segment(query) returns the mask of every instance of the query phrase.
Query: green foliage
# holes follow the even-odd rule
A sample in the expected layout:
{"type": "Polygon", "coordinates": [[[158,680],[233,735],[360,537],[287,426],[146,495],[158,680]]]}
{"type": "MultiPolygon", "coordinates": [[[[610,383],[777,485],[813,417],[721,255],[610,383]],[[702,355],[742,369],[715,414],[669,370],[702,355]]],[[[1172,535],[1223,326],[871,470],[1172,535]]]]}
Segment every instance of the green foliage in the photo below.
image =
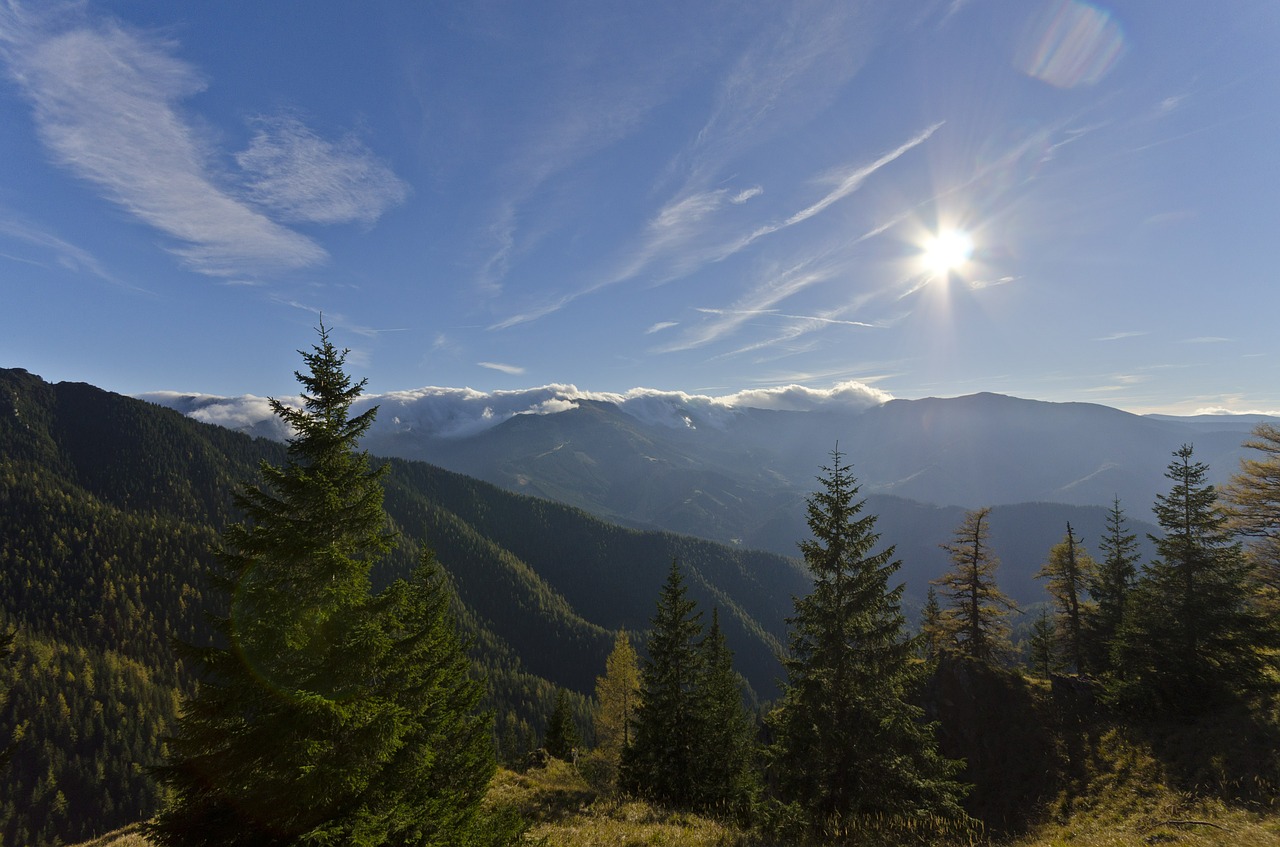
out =
{"type": "Polygon", "coordinates": [[[1208,466],[1193,460],[1192,446],[1185,445],[1176,451],[1165,475],[1173,484],[1169,495],[1158,495],[1154,509],[1165,536],[1153,539],[1160,557],[1146,567],[1127,607],[1115,644],[1116,679],[1112,689],[1118,700],[1140,711],[1196,715],[1240,696],[1254,694],[1271,686],[1262,649],[1274,643],[1274,634],[1253,604],[1249,570],[1238,543],[1231,541],[1224,514],[1218,509],[1216,489],[1205,482],[1208,466]]]}
{"type": "Polygon", "coordinates": [[[469,829],[493,769],[489,717],[475,715],[481,692],[455,633],[445,591],[431,558],[412,582],[397,581],[378,594],[371,593],[370,572],[376,559],[393,548],[381,497],[384,468],[373,469],[357,443],[372,421],[374,409],[352,418],[348,411],[363,389],[343,372],[343,357],[320,326],[320,343],[303,356],[309,372],[296,374],[305,389],[303,409],[292,409],[273,399],[272,408],[294,433],[284,466],[263,465],[264,486],[247,488],[236,499],[246,519],[226,529],[215,586],[229,606],[214,622],[221,643],[187,650],[200,672],[200,685],[186,703],[169,747],[169,762],[154,769],[170,798],[146,832],[160,844],[451,844],[469,829]]]}
{"type": "Polygon", "coordinates": [[[770,754],[782,804],[798,807],[810,833],[840,840],[881,830],[904,839],[924,836],[934,822],[965,820],[958,802],[964,791],[955,778],[960,765],[939,755],[933,726],[923,722],[923,711],[909,700],[920,684],[923,665],[914,659],[915,645],[906,635],[900,604],[902,585],[890,589],[888,580],[899,568],[891,547],[874,553],[879,537],[874,531],[875,515],[861,515],[865,501],[857,500],[858,484],[837,450],[819,480],[823,486],[808,499],[808,521],[813,537],[800,545],[814,580],[813,593],[795,600],[784,696],[769,720],[776,740],[770,754]]]}
{"type": "Polygon", "coordinates": [[[1057,610],[1057,631],[1060,643],[1057,648],[1069,668],[1078,674],[1086,671],[1084,621],[1089,612],[1086,586],[1092,581],[1096,565],[1085,549],[1077,541],[1069,522],[1064,540],[1051,549],[1047,560],[1037,573],[1037,578],[1047,579],[1047,589],[1057,610]]]}
{"type": "Polygon", "coordinates": [[[667,580],[661,592],[647,645],[647,655],[641,662],[641,696],[635,711],[635,736],[632,745],[622,752],[622,781],[624,788],[654,800],[677,807],[690,808],[696,803],[698,759],[702,729],[698,688],[704,675],[704,655],[697,649],[702,629],[695,601],[689,598],[679,563],[673,559],[667,580]]]}
{"type": "Polygon", "coordinates": [[[1049,617],[1048,611],[1045,607],[1033,624],[1028,643],[1030,669],[1043,679],[1048,679],[1063,669],[1058,635],[1054,620],[1049,617]]]}
{"type": "Polygon", "coordinates": [[[744,681],[733,667],[733,655],[720,628],[718,609],[713,609],[712,624],[700,645],[704,671],[698,690],[699,706],[697,720],[700,725],[698,766],[694,805],[698,809],[727,813],[741,820],[748,820],[759,789],[755,757],[755,722],[743,706],[744,681]]]}
{"type": "Polygon", "coordinates": [[[1087,581],[1088,590],[1095,603],[1085,610],[1084,624],[1086,651],[1090,668],[1103,675],[1112,673],[1112,648],[1125,613],[1125,609],[1137,580],[1137,565],[1140,559],[1137,546],[1136,535],[1128,531],[1125,516],[1117,497],[1107,515],[1105,533],[1100,543],[1103,558],[1087,581]]]}
{"type": "Polygon", "coordinates": [[[992,552],[989,541],[989,507],[967,512],[961,526],[955,530],[952,542],[941,545],[950,555],[953,569],[932,582],[940,587],[949,605],[942,611],[940,625],[947,650],[982,661],[996,661],[1009,652],[1009,628],[1004,618],[1014,604],[997,586],[995,575],[999,562],[992,552]]]}
{"type": "Polygon", "coordinates": [[[565,692],[561,690],[557,697],[555,707],[549,718],[544,746],[550,755],[562,760],[571,761],[575,758],[580,741],[580,735],[565,692]]]}

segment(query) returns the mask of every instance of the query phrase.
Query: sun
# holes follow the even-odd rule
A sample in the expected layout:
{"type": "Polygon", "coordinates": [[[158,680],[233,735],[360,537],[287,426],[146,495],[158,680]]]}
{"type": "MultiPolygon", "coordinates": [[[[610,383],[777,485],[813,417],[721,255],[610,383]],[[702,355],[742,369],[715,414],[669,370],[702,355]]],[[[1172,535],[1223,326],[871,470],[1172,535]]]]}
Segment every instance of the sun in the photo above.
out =
{"type": "Polygon", "coordinates": [[[921,261],[925,269],[932,275],[941,277],[962,269],[970,260],[974,246],[972,237],[964,231],[951,229],[939,232],[925,241],[922,246],[921,261]]]}

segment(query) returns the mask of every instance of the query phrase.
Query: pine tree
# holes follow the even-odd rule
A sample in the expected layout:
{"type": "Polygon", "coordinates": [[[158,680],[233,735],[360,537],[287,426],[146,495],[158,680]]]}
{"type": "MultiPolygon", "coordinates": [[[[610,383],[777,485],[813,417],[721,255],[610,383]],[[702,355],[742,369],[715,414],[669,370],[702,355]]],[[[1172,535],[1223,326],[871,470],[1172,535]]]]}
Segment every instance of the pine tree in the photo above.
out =
{"type": "Polygon", "coordinates": [[[673,561],[668,578],[661,591],[647,646],[648,655],[641,662],[641,695],[635,711],[633,744],[622,752],[622,782],[625,789],[674,807],[691,808],[697,803],[696,782],[702,725],[698,699],[698,687],[704,676],[703,654],[699,649],[702,627],[695,602],[688,597],[679,561],[673,561]]]}
{"type": "Polygon", "coordinates": [[[939,545],[950,553],[953,569],[932,582],[940,587],[949,604],[941,613],[941,627],[953,649],[967,657],[990,662],[996,660],[1009,651],[1009,628],[1004,618],[1014,604],[997,586],[994,576],[1000,562],[992,553],[989,541],[989,522],[990,508],[985,507],[967,512],[963,523],[955,530],[952,543],[939,545]]]}
{"type": "Polygon", "coordinates": [[[732,668],[733,655],[720,628],[718,610],[713,608],[711,625],[700,646],[703,657],[704,675],[699,686],[699,722],[705,727],[699,735],[700,752],[696,759],[699,764],[694,806],[706,810],[724,811],[742,820],[747,817],[758,791],[758,781],[755,769],[754,720],[744,707],[742,678],[732,668]]]}
{"type": "Polygon", "coordinates": [[[1047,589],[1055,604],[1059,620],[1056,628],[1063,643],[1062,655],[1068,659],[1069,667],[1077,673],[1085,672],[1085,644],[1083,622],[1091,605],[1086,598],[1086,586],[1092,578],[1096,565],[1086,550],[1076,540],[1069,521],[1064,540],[1051,549],[1047,560],[1035,576],[1048,580],[1047,589]]]}
{"type": "Polygon", "coordinates": [[[1112,669],[1111,650],[1125,613],[1126,605],[1136,583],[1139,557],[1135,534],[1129,532],[1119,498],[1115,498],[1112,509],[1107,513],[1105,533],[1099,545],[1104,556],[1087,582],[1089,593],[1095,602],[1085,615],[1085,635],[1090,668],[1096,672],[1109,673],[1112,669]]]}
{"type": "Polygon", "coordinates": [[[554,709],[548,720],[544,747],[549,755],[566,761],[574,761],[580,741],[580,735],[571,709],[566,691],[561,688],[557,693],[554,709]]]}
{"type": "Polygon", "coordinates": [[[940,822],[966,819],[958,804],[962,791],[955,779],[958,765],[939,756],[933,726],[923,723],[921,710],[910,702],[925,667],[913,657],[917,645],[907,636],[900,605],[903,586],[889,587],[889,579],[900,567],[891,547],[873,553],[880,537],[874,531],[875,515],[861,515],[866,501],[856,499],[860,488],[838,449],[819,480],[822,488],[809,497],[807,515],[812,537],[799,545],[814,580],[813,593],[795,600],[795,614],[790,620],[789,656],[784,660],[787,677],[781,704],[768,718],[775,737],[771,757],[781,800],[800,809],[814,834],[827,839],[854,838],[875,832],[922,835],[940,822]]]}
{"type": "Polygon", "coordinates": [[[631,744],[632,726],[640,694],[640,672],[637,656],[626,631],[621,631],[616,638],[614,647],[606,661],[606,675],[597,678],[595,692],[596,707],[593,714],[597,754],[604,763],[609,783],[615,780],[623,753],[631,744]]]}
{"type": "Polygon", "coordinates": [[[1263,620],[1250,601],[1249,570],[1239,545],[1231,541],[1224,514],[1218,509],[1216,489],[1205,482],[1209,467],[1193,460],[1192,446],[1185,445],[1175,452],[1165,476],[1174,483],[1168,495],[1158,495],[1154,510],[1165,536],[1152,538],[1159,558],[1147,566],[1129,603],[1117,639],[1115,656],[1119,678],[1113,687],[1120,700],[1136,708],[1196,714],[1232,698],[1263,689],[1267,685],[1263,649],[1274,641],[1263,620]]]}
{"type": "Polygon", "coordinates": [[[322,324],[319,344],[302,354],[309,372],[296,374],[304,389],[304,407],[296,410],[272,399],[272,408],[293,432],[284,466],[262,465],[263,486],[245,488],[235,499],[245,518],[225,531],[213,587],[227,599],[227,612],[213,621],[221,644],[186,649],[201,679],[169,743],[169,761],[154,771],[172,798],[146,831],[161,845],[451,844],[469,827],[493,770],[490,717],[475,713],[482,689],[469,675],[469,663],[449,614],[449,594],[429,554],[411,581],[398,580],[378,595],[371,593],[369,575],[373,563],[388,551],[393,540],[382,505],[382,468],[374,468],[357,444],[372,422],[375,409],[353,417],[349,414],[365,383],[353,384],[343,369],[345,352],[336,350],[322,324]]]}

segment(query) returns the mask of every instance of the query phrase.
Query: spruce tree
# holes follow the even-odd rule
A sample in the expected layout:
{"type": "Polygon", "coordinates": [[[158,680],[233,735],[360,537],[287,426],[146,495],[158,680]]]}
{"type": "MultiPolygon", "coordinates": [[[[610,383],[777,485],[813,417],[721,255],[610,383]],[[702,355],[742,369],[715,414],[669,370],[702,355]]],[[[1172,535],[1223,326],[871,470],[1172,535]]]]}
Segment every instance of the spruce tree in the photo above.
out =
{"type": "Polygon", "coordinates": [[[781,704],[768,718],[775,739],[770,756],[781,800],[798,808],[813,834],[825,839],[859,838],[876,833],[903,840],[924,835],[935,826],[966,819],[958,804],[963,791],[955,779],[959,765],[939,756],[933,726],[923,722],[921,709],[911,702],[925,667],[913,657],[917,646],[906,634],[901,607],[902,584],[889,588],[889,580],[900,566],[891,547],[876,552],[875,515],[861,514],[866,502],[856,498],[860,488],[838,449],[819,480],[822,487],[808,498],[807,520],[813,536],[799,545],[814,580],[813,592],[795,600],[795,614],[790,619],[789,655],[783,660],[787,675],[781,704]]]}
{"type": "Polygon", "coordinates": [[[1044,608],[1039,616],[1033,624],[1029,642],[1029,662],[1032,672],[1045,679],[1062,670],[1062,662],[1059,653],[1059,641],[1054,620],[1049,616],[1048,609],[1044,608]]]}
{"type": "Polygon", "coordinates": [[[713,609],[711,625],[700,646],[703,657],[704,675],[699,686],[699,721],[704,727],[698,739],[700,747],[695,802],[696,808],[725,812],[740,819],[748,817],[759,787],[755,767],[755,722],[743,703],[743,680],[732,668],[733,655],[726,642],[719,623],[718,609],[713,609]]]}
{"type": "Polygon", "coordinates": [[[635,714],[633,743],[622,754],[622,784],[625,789],[673,807],[693,808],[697,803],[696,780],[702,728],[698,688],[704,676],[704,657],[699,648],[702,633],[701,614],[687,592],[679,562],[674,559],[667,579],[661,591],[647,644],[647,655],[641,662],[641,691],[635,714]]]}
{"type": "Polygon", "coordinates": [[[558,689],[554,709],[548,720],[544,747],[549,755],[567,761],[573,761],[580,742],[580,735],[568,699],[567,692],[563,689],[558,689]]]}
{"type": "Polygon", "coordinates": [[[1104,556],[1087,582],[1089,592],[1095,603],[1087,611],[1085,619],[1086,651],[1092,671],[1106,674],[1112,671],[1112,647],[1124,616],[1126,605],[1137,581],[1137,565],[1140,559],[1135,534],[1128,531],[1125,517],[1118,498],[1114,498],[1112,509],[1107,514],[1105,531],[1099,545],[1104,556]]]}
{"type": "Polygon", "coordinates": [[[291,845],[309,843],[436,845],[456,843],[469,826],[493,770],[490,717],[475,713],[481,693],[451,619],[447,587],[429,554],[411,581],[398,580],[379,594],[371,593],[369,569],[393,544],[382,502],[382,468],[374,468],[357,443],[373,421],[374,409],[352,417],[350,410],[364,388],[344,373],[345,352],[335,348],[322,324],[319,344],[302,354],[308,370],[295,374],[305,390],[300,410],[272,399],[272,408],[293,432],[284,466],[262,465],[263,485],[246,487],[235,499],[245,517],[224,532],[213,588],[226,600],[225,612],[213,620],[220,644],[185,649],[200,678],[169,743],[169,761],[154,771],[171,798],[146,833],[161,845],[291,845]]]}
{"type": "Polygon", "coordinates": [[[932,582],[940,587],[949,604],[941,613],[941,627],[951,648],[962,655],[982,661],[993,662],[1009,651],[1009,628],[1004,618],[1015,605],[997,586],[995,574],[1000,561],[993,554],[989,541],[989,507],[968,511],[963,522],[954,532],[953,542],[939,545],[950,554],[953,569],[932,582]]]}
{"type": "Polygon", "coordinates": [[[1076,673],[1084,673],[1086,669],[1083,622],[1091,606],[1086,597],[1086,586],[1092,578],[1096,566],[1091,556],[1077,541],[1069,521],[1066,534],[1061,542],[1051,549],[1047,560],[1036,574],[1037,578],[1047,579],[1047,589],[1057,610],[1058,622],[1055,628],[1064,646],[1060,654],[1067,659],[1069,667],[1076,673]]]}
{"type": "Polygon", "coordinates": [[[1232,541],[1213,486],[1206,483],[1207,465],[1193,460],[1193,448],[1186,444],[1176,451],[1165,475],[1173,484],[1168,495],[1158,495],[1154,510],[1165,535],[1152,538],[1159,557],[1146,567],[1129,603],[1117,639],[1115,655],[1119,677],[1113,687],[1120,700],[1138,709],[1197,714],[1237,697],[1261,690],[1268,684],[1262,650],[1274,641],[1263,620],[1252,604],[1249,571],[1239,544],[1232,541]]]}

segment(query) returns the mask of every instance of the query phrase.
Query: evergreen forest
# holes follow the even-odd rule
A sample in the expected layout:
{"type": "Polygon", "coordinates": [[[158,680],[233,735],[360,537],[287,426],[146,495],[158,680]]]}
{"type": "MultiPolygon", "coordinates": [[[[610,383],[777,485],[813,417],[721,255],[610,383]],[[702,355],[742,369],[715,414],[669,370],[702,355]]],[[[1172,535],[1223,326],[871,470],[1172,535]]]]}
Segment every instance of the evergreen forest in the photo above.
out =
{"type": "Polygon", "coordinates": [[[571,507],[513,494],[423,463],[373,458],[358,446],[375,412],[349,413],[362,388],[321,326],[317,344],[302,354],[303,409],[272,402],[295,436],[285,445],[194,422],[174,412],[78,383],[50,384],[22,370],[0,370],[0,845],[69,845],[142,823],[134,844],[514,844],[519,843],[936,844],[1000,842],[1115,814],[1110,824],[1152,844],[1215,828],[1280,841],[1280,619],[1274,545],[1280,533],[1280,431],[1262,425],[1249,444],[1261,457],[1218,492],[1189,444],[1169,457],[1166,492],[1153,504],[1110,503],[1104,537],[1083,539],[1069,523],[1040,566],[1043,601],[1022,608],[1002,592],[989,508],[970,511],[944,547],[952,568],[937,577],[919,614],[906,606],[893,539],[881,538],[856,479],[857,456],[835,449],[817,477],[795,560],[671,534],[618,528],[571,507]],[[716,835],[643,834],[655,814],[626,817],[637,802],[716,835]],[[575,815],[622,826],[574,842],[555,825],[575,815]],[[1146,561],[1128,518],[1151,507],[1160,529],[1146,561]],[[1139,785],[1132,806],[1118,813],[1104,802],[1139,785]]]}

